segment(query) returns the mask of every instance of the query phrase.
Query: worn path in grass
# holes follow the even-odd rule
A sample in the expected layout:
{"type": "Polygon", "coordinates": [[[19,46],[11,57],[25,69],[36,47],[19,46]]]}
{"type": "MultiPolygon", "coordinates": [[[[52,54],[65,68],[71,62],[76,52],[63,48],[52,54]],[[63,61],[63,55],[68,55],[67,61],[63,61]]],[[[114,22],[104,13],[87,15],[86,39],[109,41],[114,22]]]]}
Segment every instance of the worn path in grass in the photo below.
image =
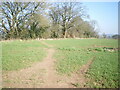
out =
{"type": "Polygon", "coordinates": [[[43,41],[41,41],[42,43],[43,44],[49,47],[50,48],[45,48],[45,49],[47,52],[47,54],[45,58],[40,62],[34,64],[30,67],[25,69],[22,69],[18,71],[14,71],[4,72],[3,75],[3,87],[10,87],[15,88],[13,87],[18,88],[18,87],[23,88],[74,88],[79,86],[80,87],[84,87],[84,85],[86,81],[85,76],[84,78],[85,73],[88,69],[90,65],[92,62],[92,60],[89,60],[87,64],[82,66],[80,70],[80,71],[74,73],[70,76],[65,75],[61,75],[57,74],[55,67],[55,61],[57,61],[53,58],[54,52],[55,54],[55,49],[53,48],[54,47],[48,44],[43,41]],[[80,86],[76,84],[78,84],[79,82],[80,86]]]}

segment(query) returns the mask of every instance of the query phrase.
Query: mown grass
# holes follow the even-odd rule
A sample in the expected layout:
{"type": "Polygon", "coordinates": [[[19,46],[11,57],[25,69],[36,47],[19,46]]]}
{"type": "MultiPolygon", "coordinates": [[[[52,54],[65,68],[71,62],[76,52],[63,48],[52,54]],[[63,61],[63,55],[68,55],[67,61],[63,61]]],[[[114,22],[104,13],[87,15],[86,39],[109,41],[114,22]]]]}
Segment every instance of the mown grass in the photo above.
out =
{"type": "Polygon", "coordinates": [[[118,47],[118,42],[117,40],[109,39],[82,39],[78,40],[74,39],[65,39],[67,40],[62,40],[44,41],[46,42],[53,45],[57,48],[57,52],[55,56],[55,57],[57,60],[56,64],[57,70],[60,74],[66,74],[70,75],[73,72],[79,71],[80,67],[85,64],[94,57],[95,57],[93,62],[86,75],[86,77],[89,81],[86,84],[86,86],[93,88],[114,88],[118,87],[118,54],[117,49],[115,52],[113,49],[118,47]]]}
{"type": "Polygon", "coordinates": [[[29,66],[34,62],[41,61],[42,59],[45,55],[45,50],[44,52],[43,47],[47,47],[43,45],[39,42],[41,41],[30,41],[32,40],[26,41],[19,41],[18,40],[14,41],[2,42],[2,69],[5,70],[16,70],[28,67],[29,66]]]}

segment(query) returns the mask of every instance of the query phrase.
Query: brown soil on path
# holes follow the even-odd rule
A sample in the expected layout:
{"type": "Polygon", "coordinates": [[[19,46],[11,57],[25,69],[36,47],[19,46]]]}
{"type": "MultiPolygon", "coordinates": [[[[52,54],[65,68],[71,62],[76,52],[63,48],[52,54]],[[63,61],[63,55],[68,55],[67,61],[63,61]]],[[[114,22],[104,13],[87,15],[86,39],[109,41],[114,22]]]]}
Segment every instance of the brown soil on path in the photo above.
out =
{"type": "Polygon", "coordinates": [[[17,87],[24,88],[22,87],[29,88],[38,88],[47,87],[45,88],[50,87],[58,87],[57,83],[56,82],[57,78],[56,73],[54,66],[54,62],[55,60],[53,59],[53,55],[55,51],[54,49],[47,49],[47,55],[44,59],[43,61],[33,65],[34,66],[28,67],[30,68],[23,69],[19,71],[15,71],[7,72],[3,73],[3,87],[12,87],[12,88],[17,87]]]}
{"type": "MultiPolygon", "coordinates": [[[[59,75],[56,70],[55,61],[57,61],[53,58],[54,52],[55,54],[55,49],[53,48],[48,48],[50,49],[45,49],[47,52],[47,56],[40,62],[34,64],[30,67],[25,69],[22,69],[18,71],[9,71],[5,72],[4,70],[3,75],[3,89],[4,87],[9,88],[7,87],[14,88],[75,88],[79,86],[76,86],[77,83],[81,83],[80,84],[79,88],[80,87],[83,88],[86,81],[85,74],[85,73],[89,68],[93,60],[89,60],[88,63],[82,66],[79,72],[75,73],[74,72],[71,76],[65,75],[59,75]]],[[[46,46],[51,47],[53,46],[50,46],[44,42],[41,43],[48,45],[46,46]]]]}
{"type": "Polygon", "coordinates": [[[75,79],[73,81],[75,82],[70,83],[75,87],[86,88],[90,88],[86,86],[86,82],[89,82],[89,79],[85,77],[86,73],[95,59],[95,57],[92,57],[94,58],[90,58],[92,59],[88,61],[87,64],[83,65],[80,69],[80,70],[75,73],[73,73],[71,77],[73,78],[71,79],[75,79]],[[77,86],[77,84],[78,84],[78,85],[77,86]]]}
{"type": "Polygon", "coordinates": [[[93,61],[93,62],[95,57],[94,57],[86,63],[88,63],[82,66],[81,66],[80,70],[77,71],[78,71],[71,74],[70,76],[65,75],[60,77],[62,81],[63,80],[62,82],[64,82],[63,86],[65,84],[67,84],[68,86],[67,88],[69,87],[69,88],[90,88],[86,86],[86,82],[88,82],[89,81],[89,79],[85,78],[86,73],[90,67],[93,61]],[[64,80],[63,80],[64,79],[64,80]]]}

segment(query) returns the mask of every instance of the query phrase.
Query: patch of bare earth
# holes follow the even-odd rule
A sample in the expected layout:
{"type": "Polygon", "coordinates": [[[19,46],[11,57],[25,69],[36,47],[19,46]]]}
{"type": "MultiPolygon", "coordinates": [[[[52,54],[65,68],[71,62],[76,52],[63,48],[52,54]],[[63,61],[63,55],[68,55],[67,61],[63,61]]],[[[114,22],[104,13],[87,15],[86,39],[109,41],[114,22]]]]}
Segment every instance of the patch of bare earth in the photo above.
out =
{"type": "MultiPolygon", "coordinates": [[[[60,79],[62,83],[64,80],[64,83],[68,84],[69,88],[90,88],[86,86],[86,83],[89,82],[89,79],[85,77],[86,73],[90,67],[94,60],[94,56],[92,59],[87,62],[87,64],[86,64],[82,66],[81,66],[80,70],[77,71],[73,73],[69,76],[65,75],[60,77],[62,78],[60,79]],[[63,79],[63,80],[62,81],[62,79],[63,79]]],[[[64,85],[64,84],[63,83],[63,85],[64,85]]],[[[68,88],[68,87],[67,86],[67,88],[68,88]]]]}
{"type": "Polygon", "coordinates": [[[54,63],[53,54],[56,51],[53,49],[47,49],[47,55],[42,62],[37,63],[32,65],[31,67],[17,71],[11,71],[3,73],[3,87],[27,87],[25,88],[30,87],[30,88],[45,87],[55,87],[51,85],[56,85],[53,83],[55,83],[54,81],[56,80],[56,76],[55,72],[54,63]]]}
{"type": "MultiPolygon", "coordinates": [[[[57,72],[55,68],[55,61],[57,61],[53,58],[54,52],[55,54],[55,49],[51,48],[47,49],[46,48],[47,54],[47,56],[40,62],[34,64],[30,67],[25,69],[22,69],[18,71],[10,71],[6,72],[4,71],[2,76],[3,80],[3,87],[18,88],[18,87],[21,88],[75,88],[78,86],[75,84],[80,83],[80,87],[82,88],[86,82],[85,73],[89,68],[93,60],[89,60],[87,64],[82,66],[79,72],[75,73],[74,73],[70,76],[65,75],[61,75],[57,74],[57,72]]],[[[45,44],[48,46],[47,44],[43,42],[45,44]]]]}
{"type": "Polygon", "coordinates": [[[80,69],[80,70],[72,74],[71,78],[72,80],[71,85],[72,83],[73,87],[84,88],[90,88],[86,86],[86,84],[89,80],[89,79],[85,77],[86,73],[90,67],[93,62],[95,57],[92,58],[92,59],[87,62],[87,64],[83,65],[80,69]]]}

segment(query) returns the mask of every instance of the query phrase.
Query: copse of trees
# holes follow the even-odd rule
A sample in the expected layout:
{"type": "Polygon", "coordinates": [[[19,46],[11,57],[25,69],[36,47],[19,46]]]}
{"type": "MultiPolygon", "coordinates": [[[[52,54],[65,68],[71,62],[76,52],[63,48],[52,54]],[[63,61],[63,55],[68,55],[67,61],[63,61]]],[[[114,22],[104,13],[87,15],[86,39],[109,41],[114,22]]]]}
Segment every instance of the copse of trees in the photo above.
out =
{"type": "Polygon", "coordinates": [[[87,14],[85,13],[85,9],[83,8],[81,3],[72,2],[54,3],[36,2],[2,2],[0,7],[1,13],[2,14],[0,17],[1,20],[0,25],[0,32],[1,38],[8,39],[27,39],[46,38],[66,38],[85,37],[87,38],[92,37],[98,37],[98,34],[95,29],[93,23],[91,24],[92,21],[83,21],[85,20],[81,17],[87,17],[87,14]]]}
{"type": "Polygon", "coordinates": [[[118,34],[116,34],[111,37],[114,39],[120,39],[120,35],[118,34]]]}

